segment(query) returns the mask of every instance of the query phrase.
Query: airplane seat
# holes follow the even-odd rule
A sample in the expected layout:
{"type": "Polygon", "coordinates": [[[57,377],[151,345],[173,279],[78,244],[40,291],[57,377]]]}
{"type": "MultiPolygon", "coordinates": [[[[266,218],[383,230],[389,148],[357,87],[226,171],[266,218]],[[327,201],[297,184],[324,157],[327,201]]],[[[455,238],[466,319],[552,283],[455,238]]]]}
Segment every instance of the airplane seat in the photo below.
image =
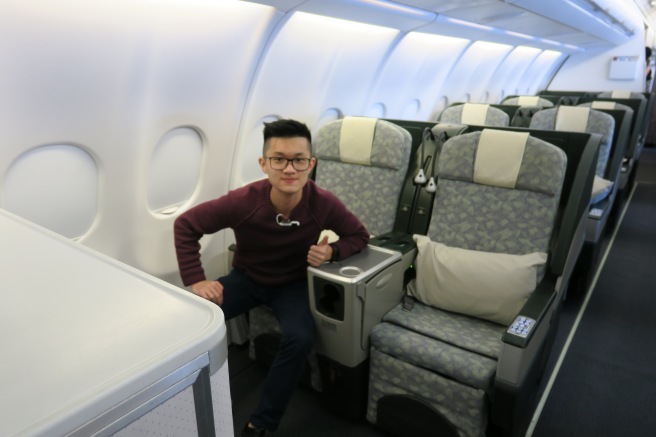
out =
{"type": "MultiPolygon", "coordinates": [[[[403,184],[409,164],[412,139],[409,132],[397,125],[380,119],[365,117],[346,117],[327,124],[320,129],[313,141],[314,154],[318,160],[315,173],[315,182],[321,187],[327,189],[337,195],[351,212],[355,214],[373,236],[392,231],[403,184]]],[[[272,311],[266,306],[259,306],[249,311],[249,352],[251,358],[267,366],[272,362],[278,347],[279,325],[272,311]]],[[[318,371],[316,352],[314,349],[309,357],[310,371],[310,386],[318,391],[322,390],[321,376],[318,371]]],[[[329,232],[331,242],[339,237],[329,232]]]]}
{"type": "Polygon", "coordinates": [[[591,189],[589,198],[590,208],[585,227],[585,243],[572,276],[572,290],[579,291],[585,292],[592,278],[591,273],[598,259],[601,243],[601,238],[611,215],[618,186],[618,180],[624,144],[614,144],[615,120],[612,116],[601,111],[586,107],[561,106],[556,108],[542,110],[533,117],[530,128],[535,129],[596,133],[601,135],[601,139],[595,171],[595,181],[591,189]]]}
{"type": "Polygon", "coordinates": [[[561,105],[570,106],[575,106],[578,104],[579,98],[578,96],[560,96],[556,104],[557,106],[561,105]]]}
{"type": "Polygon", "coordinates": [[[543,108],[540,106],[520,106],[517,110],[513,116],[511,120],[510,126],[514,127],[518,127],[529,128],[530,124],[532,118],[535,113],[543,108]]]}
{"type": "MultiPolygon", "coordinates": [[[[439,164],[439,180],[427,236],[415,235],[418,251],[415,261],[416,278],[407,285],[408,298],[388,312],[371,331],[370,375],[367,420],[394,435],[442,435],[451,437],[480,436],[485,433],[494,402],[498,393],[515,393],[509,398],[516,398],[534,383],[528,374],[540,374],[545,361],[537,358],[544,353],[547,333],[556,329],[551,316],[558,305],[554,276],[559,274],[549,262],[552,233],[559,210],[560,196],[567,168],[567,156],[562,150],[525,132],[484,130],[452,137],[442,147],[439,164]],[[542,300],[540,304],[526,303],[529,297],[542,300]],[[519,271],[524,269],[527,274],[523,285],[519,271]],[[536,314],[529,313],[530,309],[540,308],[536,314]],[[528,369],[516,370],[529,362],[528,369]]],[[[511,414],[511,421],[501,425],[512,429],[523,414],[511,414]]]]}
{"type": "Polygon", "coordinates": [[[643,93],[624,90],[614,90],[612,91],[608,91],[602,92],[597,95],[598,98],[605,98],[626,99],[630,98],[637,99],[646,99],[643,93]]]}
{"type": "Polygon", "coordinates": [[[509,125],[510,121],[508,114],[501,110],[493,107],[488,104],[468,103],[456,103],[444,109],[437,120],[442,123],[451,123],[471,125],[476,125],[504,127],[509,125]]]}
{"type": "Polygon", "coordinates": [[[442,144],[449,138],[464,133],[469,127],[465,124],[421,121],[385,119],[404,128],[412,135],[412,145],[411,160],[403,187],[398,207],[393,232],[378,235],[370,240],[370,244],[406,253],[414,248],[414,242],[411,235],[416,233],[425,234],[427,230],[436,186],[439,156],[442,144]]]}
{"type": "Polygon", "coordinates": [[[598,95],[598,99],[603,99],[603,101],[614,101],[620,104],[624,104],[631,107],[634,112],[634,118],[631,124],[631,137],[630,142],[625,152],[626,158],[625,162],[623,163],[621,183],[623,188],[632,183],[635,175],[636,166],[645,143],[649,122],[649,101],[643,93],[627,91],[615,91],[602,92],[598,95]]]}
{"type": "Polygon", "coordinates": [[[527,106],[537,106],[543,108],[550,108],[555,106],[554,103],[547,99],[539,96],[534,96],[523,95],[519,96],[509,96],[503,99],[502,104],[512,105],[527,106]]]}
{"type": "Polygon", "coordinates": [[[579,132],[598,133],[602,135],[600,150],[595,172],[598,177],[603,179],[606,175],[606,170],[611,152],[615,122],[613,117],[600,111],[588,108],[578,106],[576,107],[562,107],[545,109],[535,114],[531,121],[530,128],[544,130],[559,130],[579,132]]]}
{"type": "MultiPolygon", "coordinates": [[[[621,165],[619,186],[617,191],[623,191],[627,184],[632,165],[631,149],[639,140],[640,133],[638,129],[633,129],[627,128],[629,137],[624,148],[625,152],[621,165]]],[[[610,101],[593,101],[579,104],[578,106],[587,107],[598,110],[620,110],[625,112],[629,125],[633,125],[635,113],[633,109],[627,105],[610,101]]],[[[595,195],[593,190],[593,198],[590,203],[594,204],[602,200],[605,196],[601,196],[595,195]]],[[[596,183],[602,183],[602,181],[597,180],[596,183]]],[[[610,185],[607,181],[604,185],[610,185]]],[[[604,191],[608,192],[611,190],[607,189],[604,191]]]]}

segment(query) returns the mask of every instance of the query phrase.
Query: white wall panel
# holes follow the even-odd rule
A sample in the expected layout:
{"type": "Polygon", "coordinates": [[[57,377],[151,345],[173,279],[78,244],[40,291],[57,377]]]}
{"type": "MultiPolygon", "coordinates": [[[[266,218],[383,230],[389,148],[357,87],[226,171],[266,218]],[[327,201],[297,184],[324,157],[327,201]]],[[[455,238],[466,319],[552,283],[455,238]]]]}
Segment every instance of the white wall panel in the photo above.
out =
{"type": "Polygon", "coordinates": [[[540,49],[525,47],[515,47],[503,61],[497,70],[491,78],[489,91],[490,95],[486,101],[488,103],[499,103],[506,96],[519,94],[520,85],[525,73],[530,67],[534,61],[541,53],[540,49]]]}
{"type": "Polygon", "coordinates": [[[539,91],[544,90],[555,73],[564,61],[567,56],[557,51],[550,51],[548,50],[541,53],[526,71],[523,76],[522,81],[518,84],[519,94],[530,95],[536,95],[539,91]]]}
{"type": "Polygon", "coordinates": [[[327,122],[332,116],[361,115],[367,110],[364,104],[386,53],[399,32],[391,29],[303,13],[293,13],[281,26],[267,49],[260,66],[248,100],[240,134],[239,145],[233,168],[232,187],[240,186],[264,176],[257,162],[262,146],[262,121],[279,118],[293,118],[305,122],[315,133],[319,127],[318,121],[327,122]]]}
{"type": "Polygon", "coordinates": [[[609,69],[611,60],[615,56],[638,56],[642,65],[645,65],[645,35],[643,31],[636,33],[627,43],[602,51],[588,52],[570,58],[563,64],[563,68],[559,70],[548,87],[554,90],[576,90],[599,91],[626,90],[641,92],[645,89],[646,78],[642,68],[633,80],[615,80],[609,79],[609,69]]]}
{"type": "Polygon", "coordinates": [[[471,45],[462,56],[445,81],[445,85],[440,92],[447,97],[449,104],[460,101],[483,102],[486,97],[486,91],[490,89],[490,81],[498,67],[511,50],[512,46],[483,42],[479,41],[471,45]]]}
{"type": "Polygon", "coordinates": [[[439,93],[450,70],[469,43],[467,39],[454,38],[413,32],[406,35],[400,43],[395,46],[377,81],[375,90],[367,107],[384,106],[387,110],[384,117],[417,120],[426,120],[435,119],[434,112],[439,97],[439,93]]]}
{"type": "MultiPolygon", "coordinates": [[[[149,186],[154,161],[160,158],[157,146],[168,131],[179,128],[195,129],[203,139],[197,185],[180,210],[228,191],[230,170],[241,112],[260,53],[280,14],[270,7],[245,2],[200,0],[180,1],[117,0],[112,2],[75,0],[19,2],[0,0],[0,57],[3,61],[0,77],[0,180],[5,185],[9,167],[26,151],[48,144],[76,144],[89,151],[97,165],[97,212],[93,226],[79,241],[112,256],[174,283],[179,282],[173,247],[172,224],[177,214],[164,215],[150,212],[149,199],[163,197],[156,186],[149,186]]],[[[223,234],[204,240],[203,256],[212,276],[222,273],[223,234]]],[[[176,172],[175,161],[165,160],[156,165],[158,173],[176,172]]],[[[7,198],[0,198],[0,206],[5,206],[7,198]]]]}

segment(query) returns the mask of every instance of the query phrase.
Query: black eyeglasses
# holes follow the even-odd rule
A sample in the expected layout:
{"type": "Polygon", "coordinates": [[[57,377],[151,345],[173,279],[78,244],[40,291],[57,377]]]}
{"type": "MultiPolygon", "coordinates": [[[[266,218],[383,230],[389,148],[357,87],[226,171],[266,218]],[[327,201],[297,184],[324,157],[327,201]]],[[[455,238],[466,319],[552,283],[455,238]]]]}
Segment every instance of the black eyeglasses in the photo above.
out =
{"type": "Polygon", "coordinates": [[[268,157],[271,168],[275,170],[284,170],[291,163],[293,168],[297,171],[304,171],[309,168],[311,159],[309,158],[294,158],[290,159],[282,157],[268,157]]]}

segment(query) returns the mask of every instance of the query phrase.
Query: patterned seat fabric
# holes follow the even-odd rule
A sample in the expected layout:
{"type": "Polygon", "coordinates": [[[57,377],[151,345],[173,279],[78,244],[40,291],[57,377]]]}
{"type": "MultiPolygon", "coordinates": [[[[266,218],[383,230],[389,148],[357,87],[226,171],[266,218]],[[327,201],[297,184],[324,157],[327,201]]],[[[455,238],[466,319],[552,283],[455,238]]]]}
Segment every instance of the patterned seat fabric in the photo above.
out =
{"type": "Polygon", "coordinates": [[[600,109],[606,107],[609,109],[613,109],[622,110],[628,113],[631,119],[634,114],[634,110],[629,106],[624,104],[612,102],[596,101],[588,102],[579,104],[576,106],[586,107],[590,107],[594,109],[597,105],[600,109]],[[610,105],[604,105],[608,103],[610,105]]]}
{"type": "Polygon", "coordinates": [[[616,91],[608,91],[598,94],[597,98],[615,98],[628,99],[626,98],[635,99],[640,99],[644,100],[647,98],[641,93],[637,92],[625,91],[618,90],[616,91]]]}
{"type": "MultiPolygon", "coordinates": [[[[598,159],[595,174],[601,178],[605,177],[607,167],[611,151],[615,124],[614,118],[610,115],[597,110],[591,109],[586,127],[579,131],[590,133],[597,133],[602,135],[598,159]]],[[[533,116],[530,126],[531,129],[550,130],[556,130],[556,124],[559,108],[553,108],[540,111],[533,116]]]]}
{"type": "Polygon", "coordinates": [[[488,126],[504,127],[509,125],[510,121],[510,117],[503,110],[483,104],[477,104],[465,103],[463,104],[455,104],[452,106],[445,108],[440,115],[439,122],[444,123],[469,124],[474,124],[488,126]],[[482,110],[486,111],[485,117],[483,122],[474,122],[467,120],[465,116],[467,108],[479,107],[482,110]]]}
{"type": "MultiPolygon", "coordinates": [[[[340,142],[343,124],[354,120],[339,120],[329,123],[320,129],[313,141],[314,153],[318,160],[315,180],[318,185],[336,194],[340,199],[360,220],[372,235],[380,235],[393,229],[398,204],[409,163],[412,141],[410,133],[405,129],[384,120],[367,119],[375,126],[372,143],[366,146],[371,150],[367,164],[348,162],[349,158],[340,155],[340,142]]],[[[265,305],[250,310],[249,317],[250,358],[256,359],[255,339],[264,333],[279,333],[279,325],[272,311],[265,305]]],[[[309,356],[311,386],[321,392],[321,380],[318,369],[315,350],[309,356]]]]}
{"type": "Polygon", "coordinates": [[[315,180],[318,185],[336,194],[351,212],[356,215],[373,236],[380,235],[393,229],[398,203],[409,163],[412,140],[408,131],[392,123],[382,120],[376,120],[373,141],[371,148],[370,163],[366,165],[350,162],[340,154],[340,136],[345,120],[337,120],[326,125],[318,132],[313,143],[318,162],[315,180]]]}
{"type": "MultiPolygon", "coordinates": [[[[379,401],[386,396],[401,395],[427,403],[456,428],[461,437],[480,436],[485,433],[490,395],[502,346],[501,338],[507,327],[496,323],[446,311],[416,301],[409,311],[400,304],[384,316],[383,322],[375,326],[371,334],[370,381],[367,418],[371,423],[377,423],[379,401]]],[[[439,180],[428,235],[432,240],[463,249],[519,255],[537,251],[547,252],[560,197],[560,193],[566,169],[566,156],[559,148],[535,138],[528,136],[514,189],[474,183],[474,170],[481,131],[450,138],[443,146],[439,163],[439,180]]]]}

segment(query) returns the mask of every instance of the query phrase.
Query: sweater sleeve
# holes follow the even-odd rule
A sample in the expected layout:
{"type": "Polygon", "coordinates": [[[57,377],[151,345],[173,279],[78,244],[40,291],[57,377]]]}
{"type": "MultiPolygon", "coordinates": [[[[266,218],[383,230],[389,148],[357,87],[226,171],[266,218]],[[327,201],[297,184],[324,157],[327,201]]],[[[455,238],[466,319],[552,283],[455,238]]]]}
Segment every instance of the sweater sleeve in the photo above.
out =
{"type": "Polygon", "coordinates": [[[349,210],[346,207],[337,196],[326,190],[318,189],[321,193],[322,203],[326,208],[324,210],[325,214],[323,223],[324,229],[330,229],[339,236],[339,240],[334,243],[338,248],[339,256],[336,260],[341,260],[361,251],[369,242],[370,234],[366,228],[354,214],[349,210]]]}
{"type": "Polygon", "coordinates": [[[174,237],[176,253],[180,275],[184,285],[188,286],[206,279],[200,256],[200,239],[206,234],[212,234],[225,228],[230,227],[229,216],[226,212],[231,210],[231,201],[228,195],[197,205],[179,216],[174,223],[174,237]]]}

